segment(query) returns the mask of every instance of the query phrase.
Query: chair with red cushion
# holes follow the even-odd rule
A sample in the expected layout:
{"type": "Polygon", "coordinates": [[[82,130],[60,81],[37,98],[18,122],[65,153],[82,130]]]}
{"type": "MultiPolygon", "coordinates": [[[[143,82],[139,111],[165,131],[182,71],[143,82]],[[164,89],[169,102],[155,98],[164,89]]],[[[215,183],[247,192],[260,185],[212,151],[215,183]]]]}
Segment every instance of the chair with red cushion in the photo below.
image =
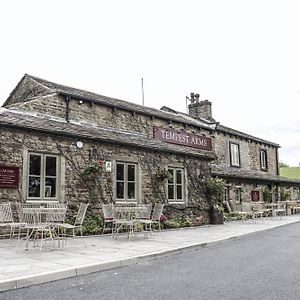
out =
{"type": "Polygon", "coordinates": [[[113,233],[115,222],[114,211],[114,207],[113,203],[108,203],[110,204],[102,204],[103,220],[103,229],[102,234],[104,234],[104,233],[107,228],[107,224],[111,224],[111,229],[112,233],[113,233]]]}

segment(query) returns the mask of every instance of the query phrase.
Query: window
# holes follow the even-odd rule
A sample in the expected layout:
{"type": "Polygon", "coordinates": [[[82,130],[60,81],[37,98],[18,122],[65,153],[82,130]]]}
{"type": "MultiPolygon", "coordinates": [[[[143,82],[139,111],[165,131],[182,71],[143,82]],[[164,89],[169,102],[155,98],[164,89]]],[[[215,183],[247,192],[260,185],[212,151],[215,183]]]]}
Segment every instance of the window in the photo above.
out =
{"type": "Polygon", "coordinates": [[[183,169],[179,168],[168,168],[168,171],[170,175],[170,177],[168,180],[168,198],[169,202],[181,202],[181,204],[184,200],[183,191],[184,193],[184,182],[183,169]]]}
{"type": "Polygon", "coordinates": [[[260,158],[261,170],[266,170],[268,169],[267,162],[267,151],[265,150],[260,150],[260,158]]]}
{"type": "Polygon", "coordinates": [[[240,167],[240,156],[239,145],[234,143],[230,143],[230,160],[231,166],[238,167],[240,167]]]}
{"type": "Polygon", "coordinates": [[[224,192],[224,202],[229,202],[230,199],[229,194],[229,187],[225,187],[224,192]]]}
{"type": "Polygon", "coordinates": [[[137,184],[136,180],[137,176],[137,165],[132,163],[129,163],[117,162],[116,167],[116,199],[118,200],[131,201],[135,201],[136,199],[136,190],[137,184]]]}
{"type": "Polygon", "coordinates": [[[57,198],[58,174],[58,157],[53,155],[41,154],[29,153],[28,168],[27,193],[27,199],[52,200],[57,198]]]}
{"type": "Polygon", "coordinates": [[[235,192],[235,202],[240,203],[242,202],[242,192],[241,187],[236,187],[235,192]]]}

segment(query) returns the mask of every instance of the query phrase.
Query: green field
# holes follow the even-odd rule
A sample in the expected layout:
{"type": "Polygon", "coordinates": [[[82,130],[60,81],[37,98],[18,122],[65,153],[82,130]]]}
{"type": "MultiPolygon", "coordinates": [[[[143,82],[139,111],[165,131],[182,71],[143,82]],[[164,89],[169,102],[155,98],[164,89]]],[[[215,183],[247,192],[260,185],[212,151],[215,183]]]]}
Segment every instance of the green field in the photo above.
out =
{"type": "Polygon", "coordinates": [[[284,168],[280,168],[280,175],[286,177],[293,179],[295,179],[300,180],[300,167],[282,167],[284,168]]]}

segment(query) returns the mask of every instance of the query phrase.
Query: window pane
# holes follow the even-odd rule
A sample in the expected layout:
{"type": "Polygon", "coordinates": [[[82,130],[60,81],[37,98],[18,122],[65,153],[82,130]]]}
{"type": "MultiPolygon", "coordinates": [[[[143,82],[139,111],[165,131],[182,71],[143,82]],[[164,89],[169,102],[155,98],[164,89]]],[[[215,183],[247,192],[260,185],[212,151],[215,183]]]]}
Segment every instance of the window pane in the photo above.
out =
{"type": "Polygon", "coordinates": [[[128,199],[135,199],[135,183],[128,183],[128,199]]]}
{"type": "Polygon", "coordinates": [[[267,162],[266,151],[262,150],[261,153],[261,167],[262,169],[266,169],[267,167],[267,162]]]}
{"type": "Polygon", "coordinates": [[[168,183],[174,183],[174,170],[172,169],[168,169],[168,171],[170,174],[171,175],[169,179],[168,178],[168,183]]]}
{"type": "Polygon", "coordinates": [[[56,157],[46,156],[46,176],[56,176],[57,172],[56,174],[56,157]]]}
{"type": "Polygon", "coordinates": [[[177,187],[177,199],[183,200],[181,199],[183,199],[182,194],[182,186],[181,185],[177,185],[176,189],[177,187]]]}
{"type": "Polygon", "coordinates": [[[176,170],[176,182],[177,184],[181,184],[182,182],[182,170],[176,170]]]}
{"type": "Polygon", "coordinates": [[[45,182],[45,197],[56,197],[56,178],[52,178],[46,177],[45,182]]]}
{"type": "Polygon", "coordinates": [[[168,185],[168,199],[174,199],[174,185],[168,185]]]}
{"type": "Polygon", "coordinates": [[[230,144],[231,148],[231,159],[232,165],[237,166],[239,166],[240,165],[239,160],[239,149],[238,145],[234,144],[230,144]]]}
{"type": "Polygon", "coordinates": [[[40,181],[40,177],[35,177],[29,176],[29,180],[28,185],[29,183],[28,190],[28,196],[31,197],[40,197],[40,186],[41,188],[40,181]]]}
{"type": "Polygon", "coordinates": [[[117,182],[117,198],[120,199],[124,199],[124,183],[122,182],[117,182]]]}
{"type": "Polygon", "coordinates": [[[135,181],[135,165],[128,165],[128,181],[135,181]]]}
{"type": "Polygon", "coordinates": [[[30,155],[30,160],[29,165],[30,163],[29,170],[29,175],[40,175],[41,173],[41,156],[39,155],[30,155]]]}
{"type": "Polygon", "coordinates": [[[124,164],[117,164],[117,180],[124,180],[124,164]]]}

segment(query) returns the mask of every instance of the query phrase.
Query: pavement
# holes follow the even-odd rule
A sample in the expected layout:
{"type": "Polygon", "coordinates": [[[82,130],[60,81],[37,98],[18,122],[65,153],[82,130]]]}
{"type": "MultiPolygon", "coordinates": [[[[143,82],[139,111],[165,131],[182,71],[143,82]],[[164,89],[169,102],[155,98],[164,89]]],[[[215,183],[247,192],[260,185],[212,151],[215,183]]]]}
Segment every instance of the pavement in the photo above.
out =
{"type": "Polygon", "coordinates": [[[39,248],[35,248],[30,245],[29,249],[25,251],[25,241],[20,242],[17,249],[17,240],[0,240],[0,291],[14,289],[95,272],[126,266],[156,259],[188,251],[200,249],[212,245],[221,243],[227,240],[241,238],[246,235],[252,234],[285,225],[300,222],[300,214],[280,218],[269,218],[249,221],[245,223],[241,221],[227,222],[222,225],[208,225],[197,227],[155,232],[145,240],[143,233],[138,233],[131,241],[122,234],[116,239],[112,239],[109,235],[84,237],[84,243],[81,238],[69,239],[64,247],[51,250],[47,243],[40,253],[39,248]]]}

